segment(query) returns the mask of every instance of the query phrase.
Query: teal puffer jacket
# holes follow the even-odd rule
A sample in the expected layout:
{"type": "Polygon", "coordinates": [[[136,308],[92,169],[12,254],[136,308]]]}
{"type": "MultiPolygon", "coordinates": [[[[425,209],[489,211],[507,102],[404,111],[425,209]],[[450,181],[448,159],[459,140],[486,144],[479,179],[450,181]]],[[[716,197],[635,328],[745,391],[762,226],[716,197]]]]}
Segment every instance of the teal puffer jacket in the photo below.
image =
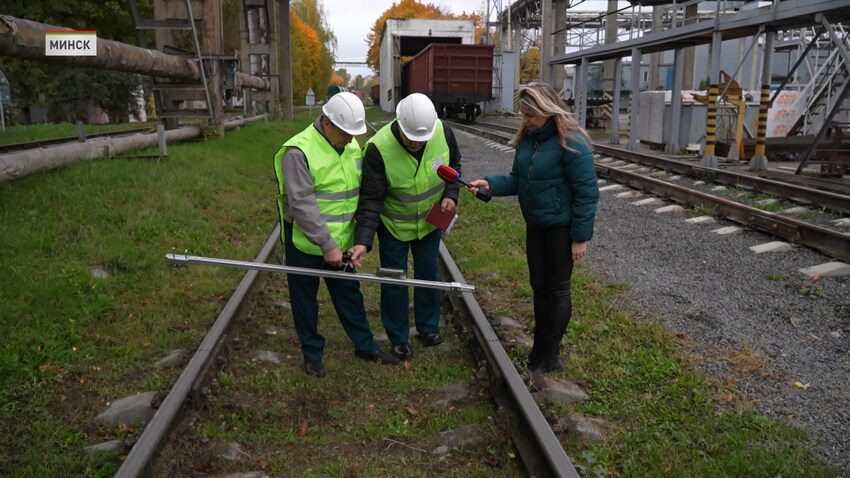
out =
{"type": "Polygon", "coordinates": [[[554,122],[551,117],[544,126],[536,130],[527,130],[525,136],[517,146],[511,175],[485,177],[494,196],[504,196],[517,195],[523,216],[528,225],[538,227],[569,226],[572,240],[582,242],[591,240],[599,194],[591,147],[581,135],[577,134],[567,143],[573,151],[564,149],[558,142],[554,122]]]}

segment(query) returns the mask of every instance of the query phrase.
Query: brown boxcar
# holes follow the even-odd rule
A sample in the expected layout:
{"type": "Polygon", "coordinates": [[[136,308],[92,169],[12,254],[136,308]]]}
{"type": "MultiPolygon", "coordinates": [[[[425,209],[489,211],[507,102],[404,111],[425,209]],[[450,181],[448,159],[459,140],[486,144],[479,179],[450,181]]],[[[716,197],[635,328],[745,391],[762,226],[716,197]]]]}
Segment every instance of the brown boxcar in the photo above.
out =
{"type": "Polygon", "coordinates": [[[494,45],[477,45],[432,43],[415,56],[404,66],[402,75],[406,94],[417,92],[429,96],[434,103],[440,117],[451,117],[462,114],[471,122],[480,112],[480,103],[492,99],[494,45]]]}

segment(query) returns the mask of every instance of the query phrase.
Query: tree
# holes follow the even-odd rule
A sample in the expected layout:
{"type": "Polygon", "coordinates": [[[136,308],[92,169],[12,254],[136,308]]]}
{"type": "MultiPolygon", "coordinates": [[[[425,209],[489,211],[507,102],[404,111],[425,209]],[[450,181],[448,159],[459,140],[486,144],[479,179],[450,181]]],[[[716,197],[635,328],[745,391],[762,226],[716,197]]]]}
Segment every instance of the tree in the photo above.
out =
{"type": "MultiPolygon", "coordinates": [[[[320,89],[313,88],[317,98],[323,98],[327,87],[331,80],[337,47],[337,40],[327,21],[327,17],[321,0],[293,0],[291,4],[291,10],[308,26],[315,32],[320,48],[317,60],[318,74],[323,80],[318,82],[320,89]]],[[[293,48],[293,60],[301,53],[293,48]]]]}
{"type": "Polygon", "coordinates": [[[317,98],[322,98],[326,93],[326,88],[331,74],[323,75],[321,71],[320,62],[322,47],[317,33],[298,16],[295,12],[291,10],[290,15],[291,43],[292,52],[299,52],[293,55],[292,64],[292,71],[293,95],[295,99],[304,98],[308,89],[312,88],[317,98]]]}
{"type": "Polygon", "coordinates": [[[540,78],[541,57],[539,47],[531,47],[522,55],[521,62],[521,66],[520,79],[521,83],[527,83],[531,81],[539,80],[540,78]]]}
{"type": "MultiPolygon", "coordinates": [[[[337,83],[348,88],[351,84],[351,77],[346,68],[341,68],[334,71],[333,76],[334,78],[338,77],[341,78],[341,82],[337,83]]],[[[334,83],[334,81],[331,82],[334,83]]]]}
{"type": "MultiPolygon", "coordinates": [[[[110,111],[114,122],[117,104],[128,103],[116,97],[127,91],[133,91],[141,84],[138,75],[79,68],[16,58],[0,57],[0,67],[10,81],[14,106],[24,113],[42,97],[54,110],[53,115],[60,118],[65,107],[80,111],[79,101],[86,101],[110,111]],[[101,85],[109,83],[111,89],[105,92],[101,85]]],[[[96,30],[98,37],[138,45],[134,19],[126,0],[105,0],[94,2],[83,0],[68,0],[59,2],[52,0],[6,0],[3,5],[3,14],[60,27],[75,29],[96,30]]],[[[151,0],[139,0],[140,15],[150,17],[153,10],[151,0]]],[[[126,117],[126,111],[119,114],[126,117]]]]}
{"type": "Polygon", "coordinates": [[[344,86],[346,85],[345,79],[342,75],[341,77],[338,72],[335,72],[331,74],[330,84],[344,86]]]}
{"type": "Polygon", "coordinates": [[[477,43],[477,26],[480,21],[479,16],[473,13],[468,15],[465,11],[459,15],[455,15],[444,9],[431,3],[419,3],[414,0],[401,0],[391,5],[375,22],[365,40],[369,47],[366,62],[376,74],[380,71],[380,42],[387,19],[404,19],[411,18],[434,19],[453,19],[472,20],[476,30],[476,36],[475,40],[477,43]]]}

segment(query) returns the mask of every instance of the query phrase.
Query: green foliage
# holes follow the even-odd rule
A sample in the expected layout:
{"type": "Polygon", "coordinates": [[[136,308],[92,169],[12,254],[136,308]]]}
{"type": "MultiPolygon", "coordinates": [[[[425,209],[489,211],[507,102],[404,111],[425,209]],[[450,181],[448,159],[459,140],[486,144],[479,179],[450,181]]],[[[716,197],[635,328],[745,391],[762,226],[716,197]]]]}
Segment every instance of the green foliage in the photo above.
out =
{"type": "Polygon", "coordinates": [[[694,207],[690,210],[690,217],[709,216],[713,216],[716,212],[717,206],[712,204],[701,204],[694,207]]]}
{"type": "Polygon", "coordinates": [[[819,298],[826,298],[827,296],[825,290],[822,288],[814,286],[804,286],[806,285],[800,287],[799,294],[804,297],[816,299],[819,298]]]}
{"type": "MultiPolygon", "coordinates": [[[[82,107],[87,101],[99,105],[114,118],[125,119],[127,106],[131,106],[130,93],[144,83],[138,75],[77,68],[45,63],[39,61],[0,56],[0,68],[10,82],[13,106],[7,113],[14,122],[27,122],[26,109],[40,102],[40,96],[44,97],[46,106],[52,107],[51,120],[56,121],[66,120],[64,108],[69,105],[76,119],[80,119],[82,107]]],[[[134,44],[138,44],[138,37],[135,31],[135,22],[127,2],[123,0],[106,0],[99,2],[76,0],[57,2],[49,0],[17,1],[5,2],[2,14],[58,27],[77,29],[96,30],[99,38],[134,44]]],[[[152,4],[150,0],[140,0],[140,15],[152,17],[152,4]]]]}
{"type": "Polygon", "coordinates": [[[785,278],[782,274],[770,272],[771,273],[766,273],[764,277],[765,279],[774,282],[779,282],[785,279],[785,278]]]}

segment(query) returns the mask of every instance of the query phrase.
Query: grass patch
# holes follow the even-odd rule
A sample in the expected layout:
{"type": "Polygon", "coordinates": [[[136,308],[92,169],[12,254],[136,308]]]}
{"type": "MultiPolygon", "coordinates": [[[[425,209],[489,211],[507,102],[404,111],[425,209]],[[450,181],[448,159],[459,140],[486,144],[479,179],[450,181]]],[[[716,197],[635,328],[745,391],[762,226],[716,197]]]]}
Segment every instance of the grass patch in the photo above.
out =
{"type": "Polygon", "coordinates": [[[775,282],[779,282],[785,280],[785,276],[781,274],[772,272],[771,272],[764,274],[764,278],[769,281],[775,282]]]}
{"type": "Polygon", "coordinates": [[[716,212],[717,208],[717,204],[698,204],[689,210],[689,216],[691,217],[710,216],[714,216],[716,212]]]}
{"type": "Polygon", "coordinates": [[[19,437],[0,446],[0,476],[90,476],[93,469],[115,470],[114,459],[88,455],[73,445],[97,443],[97,436],[109,436],[113,430],[101,430],[90,422],[112,400],[145,389],[158,389],[176,379],[175,372],[149,375],[137,382],[129,378],[140,373],[138,364],[155,362],[173,348],[194,348],[241,276],[238,271],[202,267],[173,270],[165,265],[164,256],[174,247],[194,254],[252,259],[274,225],[277,216],[271,158],[278,145],[309,120],[302,118],[294,122],[258,123],[228,134],[226,138],[191,144],[171,144],[169,160],[157,163],[118,159],[105,159],[77,162],[64,168],[0,184],[0,297],[4,306],[0,310],[0,414],[0,430],[6,437],[19,437]],[[93,269],[108,273],[107,280],[94,276],[93,269]]]}

